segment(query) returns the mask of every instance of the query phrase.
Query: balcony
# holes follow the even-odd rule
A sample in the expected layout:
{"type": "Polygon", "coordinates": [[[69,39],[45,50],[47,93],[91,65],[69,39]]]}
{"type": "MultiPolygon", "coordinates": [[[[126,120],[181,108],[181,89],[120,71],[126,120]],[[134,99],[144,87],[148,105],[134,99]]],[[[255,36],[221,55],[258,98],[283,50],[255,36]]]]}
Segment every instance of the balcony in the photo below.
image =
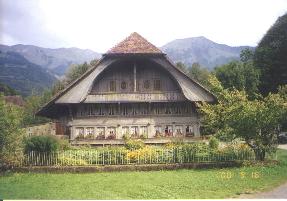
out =
{"type": "Polygon", "coordinates": [[[92,103],[117,102],[159,102],[180,101],[185,101],[186,99],[182,93],[180,92],[167,92],[163,93],[112,93],[92,94],[88,95],[84,102],[85,103],[92,103]]]}

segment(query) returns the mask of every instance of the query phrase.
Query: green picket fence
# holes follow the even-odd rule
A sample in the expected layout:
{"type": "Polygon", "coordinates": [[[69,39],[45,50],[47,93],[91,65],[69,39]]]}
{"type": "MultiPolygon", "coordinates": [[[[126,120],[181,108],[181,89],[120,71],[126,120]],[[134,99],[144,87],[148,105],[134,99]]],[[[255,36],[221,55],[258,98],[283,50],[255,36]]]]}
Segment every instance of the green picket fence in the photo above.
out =
{"type": "Polygon", "coordinates": [[[129,151],[131,150],[71,150],[48,153],[41,153],[32,151],[25,155],[21,165],[24,166],[74,166],[107,165],[116,165],[139,164],[162,164],[185,163],[216,162],[243,160],[254,160],[254,155],[252,152],[244,150],[240,151],[234,151],[222,153],[210,150],[204,151],[193,151],[186,149],[177,148],[169,149],[155,149],[148,149],[129,151]]]}

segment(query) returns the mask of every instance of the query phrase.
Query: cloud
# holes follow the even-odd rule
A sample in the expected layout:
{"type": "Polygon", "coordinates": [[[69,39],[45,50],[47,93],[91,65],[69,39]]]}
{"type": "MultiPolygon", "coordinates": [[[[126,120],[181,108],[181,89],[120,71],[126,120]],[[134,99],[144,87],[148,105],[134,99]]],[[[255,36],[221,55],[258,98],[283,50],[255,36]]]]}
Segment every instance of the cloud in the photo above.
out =
{"type": "Polygon", "coordinates": [[[19,43],[35,45],[46,47],[59,47],[67,45],[65,41],[52,34],[45,29],[45,20],[37,2],[37,1],[7,0],[6,1],[2,0],[2,7],[1,14],[2,12],[1,21],[1,28],[2,26],[1,35],[1,39],[3,43],[8,44],[19,43]]]}
{"type": "Polygon", "coordinates": [[[263,35],[279,16],[285,13],[287,9],[287,0],[239,0],[235,1],[225,0],[155,0],[61,0],[0,0],[2,4],[1,20],[2,34],[1,40],[7,44],[19,43],[35,45],[54,48],[59,47],[71,47],[88,48],[100,52],[106,51],[134,31],[138,32],[157,46],[161,46],[170,41],[176,39],[199,36],[204,36],[216,42],[235,46],[242,45],[256,45],[263,35]]]}

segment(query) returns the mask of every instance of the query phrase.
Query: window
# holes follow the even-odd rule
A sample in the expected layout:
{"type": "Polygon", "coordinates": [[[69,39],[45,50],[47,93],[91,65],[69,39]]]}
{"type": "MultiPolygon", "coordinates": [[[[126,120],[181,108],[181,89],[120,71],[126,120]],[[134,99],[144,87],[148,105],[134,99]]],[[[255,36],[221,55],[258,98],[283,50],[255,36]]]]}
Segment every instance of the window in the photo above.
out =
{"type": "Polygon", "coordinates": [[[78,136],[82,136],[83,138],[84,134],[84,128],[82,127],[76,127],[76,135],[78,136]]]}
{"type": "Polygon", "coordinates": [[[144,115],[148,114],[148,105],[142,105],[141,109],[140,107],[141,111],[141,114],[144,115]]]}
{"type": "Polygon", "coordinates": [[[145,89],[149,89],[150,88],[150,84],[149,80],[145,80],[144,83],[144,87],[145,89]]]}
{"type": "Polygon", "coordinates": [[[177,135],[182,135],[183,133],[183,126],[179,125],[176,125],[175,127],[175,131],[177,135]]]}
{"type": "Polygon", "coordinates": [[[115,115],[115,107],[113,105],[109,105],[109,115],[115,115]]]}
{"type": "Polygon", "coordinates": [[[121,89],[124,90],[127,88],[127,83],[124,81],[122,81],[121,84],[121,89]]]}
{"type": "Polygon", "coordinates": [[[78,111],[79,116],[85,116],[85,107],[83,105],[79,107],[79,113],[78,111]]]}
{"type": "Polygon", "coordinates": [[[186,137],[193,137],[194,135],[194,129],[192,125],[187,125],[186,128],[186,137]]]}
{"type": "Polygon", "coordinates": [[[166,137],[172,136],[173,134],[173,129],[172,125],[167,125],[165,128],[164,132],[166,137]]]}
{"type": "Polygon", "coordinates": [[[127,106],[123,106],[122,110],[122,114],[125,116],[129,115],[128,114],[128,107],[127,106]]]}
{"type": "Polygon", "coordinates": [[[158,90],[156,91],[161,90],[161,82],[158,78],[157,80],[154,80],[154,90],[158,90]]]}
{"type": "Polygon", "coordinates": [[[93,116],[94,114],[94,109],[93,105],[88,105],[87,110],[88,110],[87,113],[88,111],[88,116],[93,116]]]}
{"type": "Polygon", "coordinates": [[[165,106],[165,114],[171,114],[171,105],[167,104],[165,106]]]}
{"type": "Polygon", "coordinates": [[[173,127],[171,125],[167,126],[168,128],[168,132],[171,133],[173,132],[173,127]]]}
{"type": "Polygon", "coordinates": [[[184,113],[187,114],[189,113],[189,106],[190,105],[186,104],[184,106],[184,113]]]}
{"type": "Polygon", "coordinates": [[[116,128],[114,127],[109,127],[107,128],[108,134],[112,135],[116,133],[116,128]]]}
{"type": "Polygon", "coordinates": [[[124,135],[125,134],[129,134],[129,127],[127,126],[123,127],[122,128],[122,134],[124,135]]]}
{"type": "Polygon", "coordinates": [[[131,134],[133,135],[137,135],[138,133],[138,127],[136,126],[132,126],[131,129],[131,134]]]}
{"type": "Polygon", "coordinates": [[[94,135],[94,128],[92,127],[87,127],[86,130],[86,134],[89,135],[94,135]]]}
{"type": "Polygon", "coordinates": [[[177,105],[175,108],[175,114],[181,114],[181,109],[180,105],[177,105]]]}
{"type": "Polygon", "coordinates": [[[116,128],[114,127],[109,127],[107,128],[108,134],[108,135],[106,139],[107,139],[111,140],[116,139],[116,128]]]}
{"type": "Polygon", "coordinates": [[[97,135],[96,139],[105,139],[105,127],[97,127],[97,135]]]}
{"type": "Polygon", "coordinates": [[[136,104],[132,106],[132,115],[137,115],[137,110],[138,104],[137,106],[136,104]]]}
{"type": "Polygon", "coordinates": [[[160,126],[156,126],[154,127],[155,129],[156,134],[161,134],[162,132],[162,127],[160,126]]]}
{"type": "Polygon", "coordinates": [[[154,104],[153,106],[153,110],[155,114],[161,114],[161,105],[159,104],[154,104]]]}
{"type": "Polygon", "coordinates": [[[98,114],[102,116],[103,114],[104,116],[104,109],[103,105],[100,105],[98,109],[98,114]]]}
{"type": "Polygon", "coordinates": [[[113,81],[110,81],[110,84],[109,88],[111,92],[115,92],[116,90],[116,83],[113,79],[113,81]]]}
{"type": "Polygon", "coordinates": [[[141,135],[146,134],[147,134],[147,126],[141,126],[140,129],[140,133],[141,135]]]}
{"type": "Polygon", "coordinates": [[[191,133],[193,133],[194,132],[193,127],[194,126],[188,125],[186,128],[186,132],[191,133]]]}
{"type": "Polygon", "coordinates": [[[97,134],[100,135],[104,135],[105,133],[105,128],[103,127],[98,127],[97,130],[97,134]]]}

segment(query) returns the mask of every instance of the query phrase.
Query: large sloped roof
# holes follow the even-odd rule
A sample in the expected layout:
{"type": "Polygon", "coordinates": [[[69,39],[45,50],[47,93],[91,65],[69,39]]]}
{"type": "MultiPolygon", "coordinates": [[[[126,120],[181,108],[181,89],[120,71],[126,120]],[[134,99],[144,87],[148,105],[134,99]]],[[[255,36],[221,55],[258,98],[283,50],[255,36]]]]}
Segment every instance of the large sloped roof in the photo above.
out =
{"type": "Polygon", "coordinates": [[[107,68],[112,64],[122,59],[122,57],[118,57],[114,58],[108,56],[113,54],[120,55],[130,54],[135,55],[140,55],[145,54],[152,55],[156,54],[156,57],[151,56],[146,58],[153,62],[158,64],[170,73],[175,79],[179,85],[184,95],[187,100],[195,102],[199,101],[203,101],[212,102],[216,101],[216,97],[210,92],[198,83],[189,77],[179,69],[169,60],[165,54],[138,34],[133,32],[130,36],[106,53],[95,66],[84,74],[82,76],[60,92],[48,103],[37,112],[37,115],[49,116],[50,111],[56,111],[60,108],[55,107],[64,104],[85,103],[95,79],[107,68]]]}
{"type": "Polygon", "coordinates": [[[132,33],[132,34],[112,48],[106,53],[106,55],[113,54],[163,54],[161,50],[149,42],[144,38],[142,36],[135,32],[132,33]]]}

